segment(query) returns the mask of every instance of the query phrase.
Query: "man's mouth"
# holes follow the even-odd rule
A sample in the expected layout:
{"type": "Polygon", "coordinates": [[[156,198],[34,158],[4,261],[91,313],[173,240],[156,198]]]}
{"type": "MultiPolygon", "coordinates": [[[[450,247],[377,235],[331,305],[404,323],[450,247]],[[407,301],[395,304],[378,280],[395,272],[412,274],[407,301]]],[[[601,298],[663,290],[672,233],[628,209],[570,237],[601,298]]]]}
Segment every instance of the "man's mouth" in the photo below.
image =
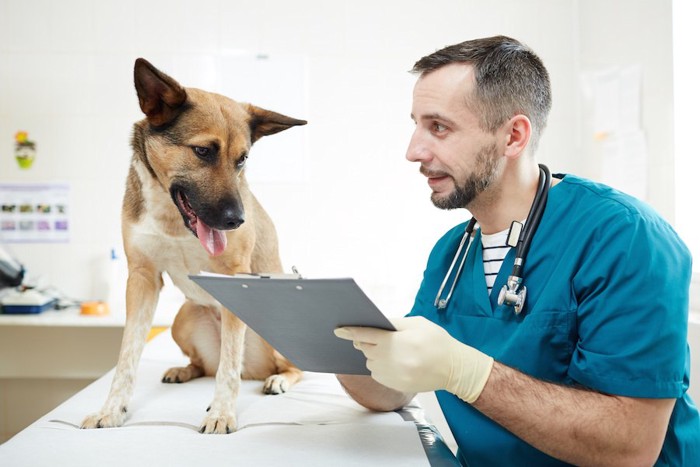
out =
{"type": "Polygon", "coordinates": [[[422,166],[421,165],[420,170],[421,174],[428,178],[428,183],[431,188],[433,188],[447,180],[451,179],[450,175],[444,172],[440,171],[436,171],[430,170],[422,166]]]}
{"type": "Polygon", "coordinates": [[[227,243],[226,231],[213,229],[201,220],[191,205],[185,193],[181,190],[177,190],[175,197],[176,203],[188,227],[199,240],[201,244],[211,256],[218,256],[225,250],[227,243]]]}
{"type": "Polygon", "coordinates": [[[428,183],[430,187],[437,185],[446,180],[450,178],[449,177],[445,175],[441,176],[432,176],[428,177],[428,183]]]}

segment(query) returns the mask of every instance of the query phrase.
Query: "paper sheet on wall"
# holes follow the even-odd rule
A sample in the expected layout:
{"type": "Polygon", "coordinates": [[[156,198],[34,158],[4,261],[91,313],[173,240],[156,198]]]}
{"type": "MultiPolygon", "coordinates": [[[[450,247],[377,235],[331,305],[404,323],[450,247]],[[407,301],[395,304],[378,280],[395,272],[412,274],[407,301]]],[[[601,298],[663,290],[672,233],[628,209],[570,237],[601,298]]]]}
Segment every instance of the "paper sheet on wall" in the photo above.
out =
{"type": "Polygon", "coordinates": [[[595,139],[600,140],[630,131],[639,130],[641,121],[641,88],[642,74],[640,66],[631,66],[627,67],[612,67],[592,72],[585,73],[583,77],[584,91],[593,102],[593,131],[595,139]]]}
{"type": "Polygon", "coordinates": [[[601,142],[602,158],[602,172],[601,181],[619,190],[643,200],[647,198],[648,174],[648,160],[646,143],[644,135],[640,129],[619,134],[615,137],[607,139],[601,142]]]}
{"type": "Polygon", "coordinates": [[[592,72],[584,73],[582,82],[585,96],[592,102],[591,122],[592,126],[592,136],[595,146],[601,157],[601,181],[611,186],[641,199],[646,199],[648,179],[648,154],[645,136],[641,128],[641,110],[642,76],[641,65],[612,67],[592,72]]]}

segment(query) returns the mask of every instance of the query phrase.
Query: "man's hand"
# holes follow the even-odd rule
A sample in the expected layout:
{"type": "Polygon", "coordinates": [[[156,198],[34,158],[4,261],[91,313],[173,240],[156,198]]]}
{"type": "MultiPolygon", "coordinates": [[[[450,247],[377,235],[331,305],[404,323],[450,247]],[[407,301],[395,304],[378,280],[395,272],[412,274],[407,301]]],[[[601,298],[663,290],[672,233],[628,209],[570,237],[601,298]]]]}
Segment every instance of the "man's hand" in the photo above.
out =
{"type": "Polygon", "coordinates": [[[363,352],[367,359],[367,366],[375,380],[384,385],[397,390],[407,392],[424,392],[445,389],[469,403],[474,402],[480,395],[493,368],[493,359],[477,350],[458,341],[452,337],[441,327],[422,317],[409,317],[391,321],[398,331],[387,331],[374,328],[356,327],[345,327],[336,329],[335,333],[338,337],[353,341],[354,347],[363,352]]]}

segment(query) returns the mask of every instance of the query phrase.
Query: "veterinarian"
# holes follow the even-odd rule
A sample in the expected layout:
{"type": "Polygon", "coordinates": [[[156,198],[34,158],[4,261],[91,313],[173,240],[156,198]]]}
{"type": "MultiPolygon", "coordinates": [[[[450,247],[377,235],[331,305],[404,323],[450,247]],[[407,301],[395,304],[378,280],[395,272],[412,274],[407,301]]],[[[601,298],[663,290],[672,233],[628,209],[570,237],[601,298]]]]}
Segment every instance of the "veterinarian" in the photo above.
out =
{"type": "Polygon", "coordinates": [[[417,392],[434,391],[458,444],[461,464],[480,465],[700,465],[700,423],[695,405],[687,394],[689,375],[687,332],[691,256],[671,227],[646,204],[610,188],[572,175],[555,174],[549,179],[547,169],[539,167],[534,155],[552,103],[548,72],[532,50],[507,36],[473,40],[447,47],[419,60],[412,69],[418,76],[413,95],[412,117],[416,126],[405,157],[420,164],[420,172],[427,178],[433,203],[440,209],[466,208],[478,224],[470,236],[466,222],[448,231],[434,246],[410,315],[394,321],[397,332],[346,326],[335,331],[364,353],[373,377],[341,375],[337,376],[352,398],[373,410],[393,410],[406,404],[417,392]],[[514,267],[515,249],[507,245],[510,230],[531,223],[533,200],[544,192],[546,205],[521,269],[514,267]]]}

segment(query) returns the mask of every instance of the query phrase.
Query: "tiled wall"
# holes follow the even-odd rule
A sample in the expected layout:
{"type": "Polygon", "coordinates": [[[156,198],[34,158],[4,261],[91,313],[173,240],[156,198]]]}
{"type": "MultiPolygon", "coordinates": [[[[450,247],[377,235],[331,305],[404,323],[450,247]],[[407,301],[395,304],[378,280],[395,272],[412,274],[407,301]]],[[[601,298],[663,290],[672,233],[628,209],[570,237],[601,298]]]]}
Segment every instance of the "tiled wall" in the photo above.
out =
{"type": "MultiPolygon", "coordinates": [[[[413,125],[409,117],[413,78],[407,71],[416,59],[445,45],[478,36],[505,33],[522,39],[538,51],[550,68],[555,86],[555,105],[548,134],[542,146],[542,158],[556,161],[557,170],[565,170],[575,158],[569,155],[576,131],[575,60],[574,1],[542,0],[535,2],[505,1],[497,8],[477,1],[445,0],[428,4],[415,0],[397,3],[395,8],[378,8],[375,1],[327,2],[322,0],[245,2],[239,1],[173,1],[3,0],[0,6],[0,181],[63,181],[71,183],[72,241],[68,244],[11,245],[12,252],[25,263],[29,271],[77,298],[98,298],[110,249],[120,244],[120,203],[130,156],[128,142],[132,122],[141,118],[132,84],[133,59],[144,56],[186,85],[217,84],[213,62],[244,52],[303,61],[306,106],[298,117],[310,120],[303,131],[304,177],[278,182],[253,179],[253,188],[278,225],[285,268],[295,265],[306,275],[353,275],[388,313],[402,314],[410,305],[430,246],[445,229],[463,218],[465,213],[435,211],[428,199],[428,190],[416,167],[403,159],[413,125]],[[12,157],[15,131],[27,130],[39,146],[34,168],[20,171],[12,157]]],[[[284,74],[264,83],[285,82],[284,74]]],[[[249,164],[256,167],[255,150],[249,164]]]]}

